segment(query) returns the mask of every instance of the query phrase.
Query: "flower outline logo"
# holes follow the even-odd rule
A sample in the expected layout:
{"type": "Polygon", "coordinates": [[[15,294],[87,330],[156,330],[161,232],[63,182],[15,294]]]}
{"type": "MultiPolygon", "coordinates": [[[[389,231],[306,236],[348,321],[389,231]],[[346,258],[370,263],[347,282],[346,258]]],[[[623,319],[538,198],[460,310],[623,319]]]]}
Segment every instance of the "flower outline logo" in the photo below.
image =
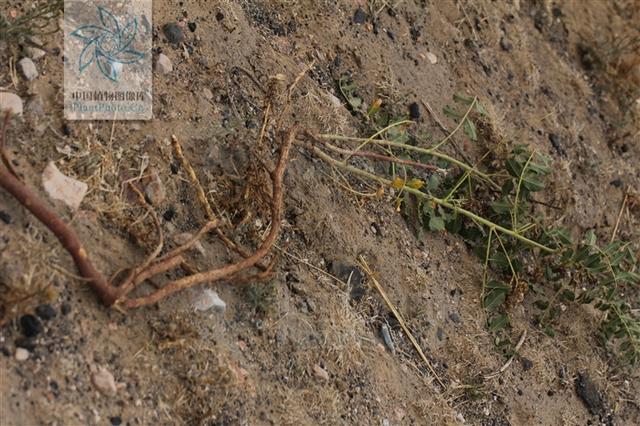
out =
{"type": "Polygon", "coordinates": [[[144,53],[137,51],[131,47],[137,33],[137,18],[129,19],[124,26],[121,26],[119,20],[109,11],[103,7],[97,5],[98,15],[102,26],[92,24],[82,25],[70,34],[86,43],[79,57],[79,72],[81,73],[95,61],[102,75],[112,81],[117,83],[123,64],[134,64],[144,57],[144,53]]]}

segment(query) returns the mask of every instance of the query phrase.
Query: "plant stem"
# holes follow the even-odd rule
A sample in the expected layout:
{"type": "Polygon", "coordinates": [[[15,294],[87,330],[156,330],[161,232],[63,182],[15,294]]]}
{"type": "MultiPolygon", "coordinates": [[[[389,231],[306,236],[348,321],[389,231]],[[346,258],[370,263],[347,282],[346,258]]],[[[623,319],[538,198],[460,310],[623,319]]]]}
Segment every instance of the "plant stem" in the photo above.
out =
{"type": "Polygon", "coordinates": [[[468,118],[471,112],[477,101],[477,97],[474,96],[472,101],[463,117],[453,131],[448,134],[444,139],[430,149],[436,150],[450,139],[451,139],[456,132],[460,129],[468,118]]]}
{"type": "MultiPolygon", "coordinates": [[[[396,122],[389,125],[378,131],[368,138],[363,140],[365,141],[359,145],[354,152],[355,153],[361,150],[365,146],[369,143],[375,140],[375,138],[392,128],[405,124],[413,124],[414,122],[410,120],[401,120],[403,121],[396,122]]],[[[350,154],[343,160],[346,165],[346,163],[353,154],[350,154]]]]}
{"type": "Polygon", "coordinates": [[[381,139],[371,139],[329,134],[321,134],[316,136],[318,138],[343,141],[370,142],[379,145],[391,146],[421,153],[442,159],[463,169],[483,179],[496,189],[500,190],[500,186],[493,182],[490,177],[486,174],[469,165],[439,151],[428,148],[423,148],[397,142],[389,141],[381,139]]]}
{"type": "MultiPolygon", "coordinates": [[[[467,217],[488,227],[519,240],[527,244],[538,248],[546,252],[551,253],[557,251],[523,236],[515,231],[505,228],[482,217],[474,213],[441,199],[407,186],[404,186],[400,189],[410,193],[424,200],[432,202],[467,217]]],[[[312,152],[326,162],[334,166],[350,172],[382,183],[387,186],[393,187],[392,181],[353,166],[344,163],[328,155],[318,148],[314,146],[306,145],[312,152]]]]}

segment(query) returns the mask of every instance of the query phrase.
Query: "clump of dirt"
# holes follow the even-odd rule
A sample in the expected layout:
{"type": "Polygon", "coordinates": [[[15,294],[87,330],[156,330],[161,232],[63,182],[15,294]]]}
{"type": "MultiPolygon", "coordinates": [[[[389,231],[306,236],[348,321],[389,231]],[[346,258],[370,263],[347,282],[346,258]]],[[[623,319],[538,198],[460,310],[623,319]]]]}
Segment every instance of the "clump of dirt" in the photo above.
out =
{"type": "MultiPolygon", "coordinates": [[[[585,424],[596,421],[630,425],[640,422],[639,371],[621,365],[597,336],[601,315],[590,307],[567,303],[552,338],[534,327],[535,298],[529,294],[511,310],[511,327],[496,335],[487,331],[487,316],[480,303],[483,262],[460,237],[438,232],[414,233],[395,208],[394,195],[356,178],[348,178],[295,147],[284,180],[286,191],[282,232],[274,252],[279,259],[270,283],[210,283],[228,307],[222,312],[193,310],[194,288],[149,307],[125,312],[100,307],[53,236],[5,191],[0,191],[0,275],[3,324],[0,333],[1,410],[5,424],[532,424],[585,424]],[[356,261],[362,254],[447,388],[442,389],[356,261]],[[113,377],[113,394],[98,390],[91,377],[104,369],[113,377]],[[525,339],[516,355],[510,351],[524,334],[525,339]]],[[[366,126],[341,93],[338,81],[346,75],[367,107],[379,98],[394,116],[413,116],[418,133],[433,142],[458,123],[440,113],[456,91],[479,97],[492,119],[479,129],[485,143],[523,143],[554,158],[554,189],[544,201],[557,209],[537,206],[549,219],[571,224],[574,236],[593,228],[604,241],[613,232],[623,200],[640,187],[637,92],[633,92],[634,52],[623,52],[616,66],[602,41],[635,37],[633,26],[640,17],[633,1],[567,3],[463,1],[416,2],[354,1],[154,1],[154,55],[163,53],[172,61],[173,71],[154,75],[154,119],[147,122],[69,122],[62,119],[63,37],[60,31],[40,36],[48,52],[35,62],[40,77],[28,82],[10,66],[0,70],[0,87],[18,94],[26,104],[23,119],[10,122],[6,150],[20,176],[76,229],[98,267],[107,276],[143,261],[153,240],[150,216],[121,185],[139,175],[163,189],[153,206],[171,248],[176,235],[196,232],[206,219],[190,180],[172,153],[170,135],[177,134],[217,214],[232,224],[227,233],[250,249],[269,231],[267,169],[271,170],[284,130],[296,125],[311,131],[360,136],[366,126]],[[41,173],[50,160],[64,173],[89,184],[89,193],[76,213],[47,198],[41,186],[41,173]],[[162,28],[170,22],[184,29],[181,43],[166,41],[162,28]],[[286,90],[299,77],[293,92],[286,90]]],[[[201,271],[238,259],[212,234],[201,240],[203,251],[190,253],[190,262],[201,271]]],[[[616,231],[623,241],[640,241],[638,212],[630,200],[616,231]]],[[[22,41],[0,41],[0,62],[13,65],[24,55],[22,41]]],[[[485,155],[487,147],[459,134],[454,142],[473,163],[485,155]]],[[[21,16],[38,2],[11,0],[3,4],[2,16],[21,16]]],[[[359,159],[358,166],[375,170],[373,162],[359,159]]]]}

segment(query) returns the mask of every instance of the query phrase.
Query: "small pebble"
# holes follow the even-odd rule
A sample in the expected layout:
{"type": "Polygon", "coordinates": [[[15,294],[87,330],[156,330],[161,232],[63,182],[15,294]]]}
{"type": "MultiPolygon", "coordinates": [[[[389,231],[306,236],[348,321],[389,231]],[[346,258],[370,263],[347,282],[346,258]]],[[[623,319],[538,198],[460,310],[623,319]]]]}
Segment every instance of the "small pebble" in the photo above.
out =
{"type": "Polygon", "coordinates": [[[329,380],[329,373],[323,368],[319,365],[314,363],[313,368],[313,372],[316,377],[322,380],[327,381],[329,380]]]}
{"type": "Polygon", "coordinates": [[[382,324],[380,330],[383,340],[386,346],[392,354],[395,354],[396,350],[395,351],[395,346],[390,334],[389,328],[386,324],[382,324]]]}
{"type": "Polygon", "coordinates": [[[176,215],[176,211],[175,208],[171,207],[164,212],[163,217],[165,220],[169,222],[173,220],[173,219],[176,215]]]}
{"type": "Polygon", "coordinates": [[[0,210],[0,220],[6,224],[8,225],[12,223],[12,217],[7,212],[3,211],[0,210]]]}
{"type": "Polygon", "coordinates": [[[513,46],[511,42],[506,37],[502,37],[500,41],[500,45],[503,50],[508,52],[512,50],[513,46]]]}
{"type": "Polygon", "coordinates": [[[409,111],[410,117],[412,120],[416,120],[420,118],[420,110],[419,106],[417,102],[414,102],[409,105],[409,111]]]}
{"type": "Polygon", "coordinates": [[[223,313],[226,309],[226,304],[219,296],[216,291],[209,289],[202,289],[197,292],[194,298],[192,305],[196,311],[206,311],[212,308],[215,312],[223,313]]]}
{"type": "Polygon", "coordinates": [[[49,304],[43,304],[36,307],[35,312],[37,316],[44,320],[49,320],[55,317],[56,316],[56,312],[54,308],[49,304]]]}
{"type": "Polygon", "coordinates": [[[168,41],[173,44],[176,45],[183,42],[185,40],[185,36],[183,30],[178,24],[174,22],[170,22],[163,26],[163,31],[168,41]]]}
{"type": "Polygon", "coordinates": [[[195,32],[197,28],[197,26],[196,22],[189,22],[188,25],[188,27],[191,32],[195,32]]]}
{"type": "Polygon", "coordinates": [[[438,339],[438,340],[442,341],[444,340],[445,334],[442,328],[438,327],[436,332],[436,336],[438,339]]]}
{"type": "Polygon", "coordinates": [[[28,350],[21,348],[20,347],[16,349],[15,354],[15,359],[18,361],[24,361],[28,359],[30,355],[28,350]]]}
{"type": "Polygon", "coordinates": [[[459,324],[461,321],[459,314],[455,312],[451,312],[449,315],[449,319],[456,324],[459,324]]]}
{"type": "Polygon", "coordinates": [[[23,102],[21,98],[17,95],[13,93],[7,92],[0,92],[0,112],[4,113],[5,111],[9,111],[13,114],[20,116],[23,114],[23,102]]]}
{"type": "Polygon", "coordinates": [[[115,417],[111,417],[110,420],[112,426],[119,426],[122,424],[122,420],[120,416],[113,416],[115,417]]]}
{"type": "Polygon", "coordinates": [[[97,389],[102,393],[106,395],[116,395],[117,389],[115,379],[113,375],[109,371],[102,367],[100,367],[97,372],[92,375],[92,382],[97,389]]]}
{"type": "Polygon", "coordinates": [[[20,319],[20,323],[22,330],[23,334],[27,337],[34,337],[41,333],[42,329],[42,325],[39,319],[33,315],[29,314],[25,314],[20,319]]]}
{"type": "Polygon", "coordinates": [[[436,64],[438,61],[436,55],[430,52],[427,52],[425,55],[428,61],[432,64],[436,64]]]}
{"type": "MultiPolygon", "coordinates": [[[[24,46],[25,55],[34,60],[37,60],[45,56],[46,52],[41,49],[31,45],[24,46]]],[[[29,37],[29,41],[34,44],[41,46],[45,44],[38,38],[34,36],[33,37],[29,37]]]]}
{"type": "Polygon", "coordinates": [[[358,8],[355,12],[354,14],[353,21],[355,24],[363,24],[367,21],[367,16],[365,12],[360,8],[358,8]]]}
{"type": "Polygon", "coordinates": [[[17,64],[18,68],[26,80],[31,81],[38,77],[38,72],[34,63],[31,58],[26,57],[19,60],[17,64]]]}
{"type": "Polygon", "coordinates": [[[533,362],[527,358],[523,357],[521,359],[521,364],[524,371],[527,371],[533,368],[533,362]]]}
{"type": "Polygon", "coordinates": [[[161,53],[157,56],[155,66],[155,70],[160,73],[163,74],[167,74],[173,71],[173,68],[171,60],[165,55],[161,53]]]}
{"type": "Polygon", "coordinates": [[[61,314],[65,316],[71,312],[71,306],[67,303],[63,303],[61,306],[61,314]]]}
{"type": "Polygon", "coordinates": [[[214,96],[212,92],[209,88],[206,87],[202,89],[202,95],[208,100],[212,100],[214,96]]]}
{"type": "Polygon", "coordinates": [[[145,189],[145,197],[150,204],[156,206],[160,205],[166,197],[166,191],[164,186],[159,176],[155,172],[151,177],[151,181],[147,185],[145,189]]]}
{"type": "Polygon", "coordinates": [[[216,15],[216,20],[219,22],[223,20],[224,18],[224,14],[222,12],[218,12],[216,15]]]}

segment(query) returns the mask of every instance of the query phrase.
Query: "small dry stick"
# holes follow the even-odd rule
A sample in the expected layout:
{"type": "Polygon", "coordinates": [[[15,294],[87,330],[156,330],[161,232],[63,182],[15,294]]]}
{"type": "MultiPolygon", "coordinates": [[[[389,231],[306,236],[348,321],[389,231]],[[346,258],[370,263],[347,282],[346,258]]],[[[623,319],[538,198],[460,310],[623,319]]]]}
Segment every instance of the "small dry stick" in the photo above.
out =
{"type": "Polygon", "coordinates": [[[618,216],[617,217],[616,221],[610,240],[611,243],[615,240],[623,214],[624,213],[627,202],[628,201],[629,191],[627,190],[623,199],[618,216]]]}
{"type": "Polygon", "coordinates": [[[370,269],[363,256],[360,255],[358,258],[363,268],[378,291],[383,299],[398,321],[407,336],[425,364],[431,373],[443,389],[446,390],[446,387],[435,371],[431,364],[427,358],[399,312],[390,300],[375,277],[371,269],[370,269]]]}
{"type": "Polygon", "coordinates": [[[514,349],[513,354],[508,360],[497,372],[488,375],[484,375],[485,379],[489,379],[494,378],[498,376],[502,373],[510,366],[518,352],[525,340],[527,335],[527,330],[525,329],[522,334],[517,344],[514,349]]]}

